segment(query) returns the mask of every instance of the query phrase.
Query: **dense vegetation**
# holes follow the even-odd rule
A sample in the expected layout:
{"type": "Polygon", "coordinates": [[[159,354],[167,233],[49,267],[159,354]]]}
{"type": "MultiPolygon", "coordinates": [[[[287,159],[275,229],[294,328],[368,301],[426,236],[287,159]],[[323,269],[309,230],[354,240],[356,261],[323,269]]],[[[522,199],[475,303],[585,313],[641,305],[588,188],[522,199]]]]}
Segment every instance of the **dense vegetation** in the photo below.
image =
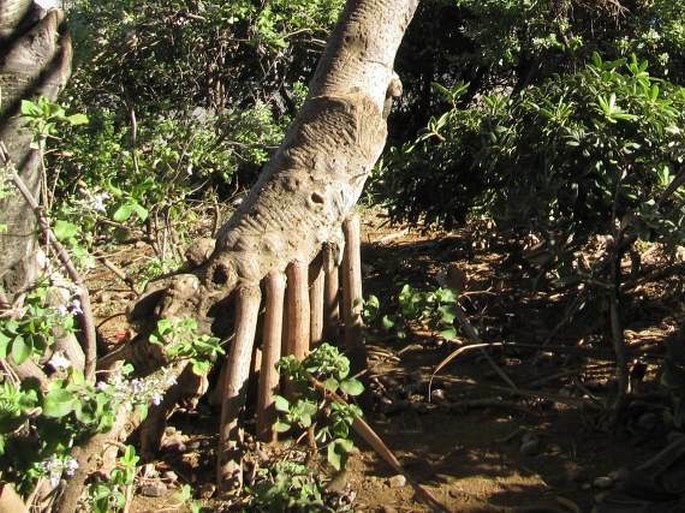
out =
{"type": "MultiPolygon", "coordinates": [[[[393,221],[452,229],[475,219],[487,219],[522,243],[532,237],[548,251],[540,269],[558,286],[594,283],[599,297],[618,298],[625,281],[620,264],[627,254],[635,259],[633,281],[640,275],[639,252],[642,243],[659,242],[672,257],[685,243],[685,132],[685,5],[671,0],[638,1],[588,0],[423,0],[396,64],[405,92],[391,115],[389,144],[368,187],[368,201],[384,204],[393,221]],[[610,239],[597,262],[579,262],[576,252],[600,236],[610,239]]],[[[48,151],[46,162],[55,234],[72,250],[84,270],[93,262],[90,255],[113,243],[143,237],[156,253],[141,278],[176,268],[197,218],[213,210],[215,201],[230,204],[252,183],[307,95],[307,82],[343,2],[339,0],[137,1],[79,0],[67,12],[75,44],[74,73],[60,107],[43,102],[27,103],[23,111],[48,151]]],[[[69,447],[113,424],[112,410],[134,392],[123,383],[95,390],[67,374],[45,398],[5,381],[0,392],[1,463],[23,492],[28,492],[38,476],[58,477],[70,471],[69,447]],[[17,452],[14,435],[28,418],[33,432],[56,434],[22,446],[32,451],[17,452]]],[[[50,346],[55,330],[72,330],[75,305],[60,314],[48,308],[41,290],[29,296],[24,320],[2,322],[0,334],[0,355],[23,361],[50,346]]],[[[108,486],[91,491],[97,511],[119,508],[138,457],[128,448],[108,486]],[[115,489],[117,503],[102,501],[115,489]]],[[[353,412],[345,411],[336,431],[326,432],[330,460],[342,465],[336,446],[345,446],[353,412]]],[[[321,501],[312,478],[299,464],[301,501],[321,501]]],[[[306,415],[282,404],[291,424],[308,427],[319,399],[311,399],[306,415]]],[[[282,500],[270,487],[258,499],[261,508],[282,500]]],[[[678,389],[682,366],[670,365],[671,385],[678,389]]],[[[138,396],[138,401],[156,400],[154,386],[138,396]]],[[[202,339],[212,356],[220,351],[213,340],[202,339]]],[[[620,363],[620,333],[613,336],[620,363]]],[[[346,385],[347,369],[334,378],[346,385]]],[[[282,493],[294,494],[289,481],[282,493]]],[[[195,327],[186,325],[187,340],[195,327]]],[[[67,372],[54,361],[55,372],[67,372]]],[[[200,359],[195,347],[187,353],[200,359]]]]}

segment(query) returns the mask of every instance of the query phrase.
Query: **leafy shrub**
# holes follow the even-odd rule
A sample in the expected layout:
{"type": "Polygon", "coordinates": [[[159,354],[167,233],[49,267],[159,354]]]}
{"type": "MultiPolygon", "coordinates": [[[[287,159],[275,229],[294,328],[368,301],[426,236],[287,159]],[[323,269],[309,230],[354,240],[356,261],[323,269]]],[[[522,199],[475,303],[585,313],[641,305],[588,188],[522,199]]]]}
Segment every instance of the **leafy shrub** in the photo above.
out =
{"type": "Polygon", "coordinates": [[[555,77],[512,98],[500,95],[485,97],[481,105],[466,109],[453,108],[431,122],[417,141],[392,155],[387,167],[393,169],[382,175],[392,216],[414,222],[422,218],[448,226],[462,222],[468,212],[484,211],[494,216],[499,226],[513,228],[523,233],[533,231],[558,241],[580,243],[595,233],[610,233],[615,223],[624,223],[646,239],[680,243],[685,240],[684,197],[681,190],[665,192],[679,170],[682,159],[685,92],[682,88],[649,75],[646,62],[635,59],[606,62],[595,54],[593,62],[577,73],[555,77]]]}

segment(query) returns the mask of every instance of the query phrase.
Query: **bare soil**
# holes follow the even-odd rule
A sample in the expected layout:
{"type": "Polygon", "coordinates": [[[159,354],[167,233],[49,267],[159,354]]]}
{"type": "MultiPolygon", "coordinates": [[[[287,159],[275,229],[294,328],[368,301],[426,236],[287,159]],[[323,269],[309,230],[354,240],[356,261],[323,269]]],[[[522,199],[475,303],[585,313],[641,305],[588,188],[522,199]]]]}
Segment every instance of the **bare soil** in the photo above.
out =
{"type": "MultiPolygon", "coordinates": [[[[658,383],[664,341],[677,335],[685,319],[681,277],[673,276],[628,290],[623,309],[629,353],[644,362],[646,373],[620,419],[613,419],[609,407],[614,388],[614,367],[605,306],[601,300],[576,288],[552,287],[549,277],[525,259],[515,244],[485,225],[448,233],[421,233],[411,227],[392,227],[376,211],[365,214],[362,249],[365,291],[379,296],[382,306],[391,308],[402,283],[435,289],[446,269],[458,268],[466,278],[460,303],[489,348],[462,352],[435,375],[429,392],[429,381],[437,366],[460,346],[460,341],[446,342],[420,325],[405,339],[378,329],[368,330],[369,366],[365,379],[369,393],[363,403],[367,420],[396,455],[410,475],[431,490],[452,512],[507,511],[499,508],[545,504],[557,511],[590,512],[597,498],[611,489],[623,469],[634,467],[662,448],[671,429],[668,397],[658,383]]],[[[131,512],[187,511],[173,494],[184,483],[210,510],[221,510],[227,506],[214,496],[214,455],[219,413],[202,403],[196,412],[179,411],[172,417],[161,454],[140,478],[131,512]],[[168,484],[158,498],[140,494],[147,481],[168,484]]],[[[430,510],[362,440],[340,481],[354,501],[353,512],[417,512],[430,510]]],[[[104,271],[93,278],[100,289],[95,295],[101,319],[117,313],[135,295],[104,271]]],[[[101,327],[112,342],[126,337],[125,318],[116,316],[101,327]]],[[[642,266],[657,270],[665,265],[658,250],[650,247],[642,266]]],[[[137,253],[125,252],[112,259],[125,269],[142,253],[139,247],[137,253]]]]}

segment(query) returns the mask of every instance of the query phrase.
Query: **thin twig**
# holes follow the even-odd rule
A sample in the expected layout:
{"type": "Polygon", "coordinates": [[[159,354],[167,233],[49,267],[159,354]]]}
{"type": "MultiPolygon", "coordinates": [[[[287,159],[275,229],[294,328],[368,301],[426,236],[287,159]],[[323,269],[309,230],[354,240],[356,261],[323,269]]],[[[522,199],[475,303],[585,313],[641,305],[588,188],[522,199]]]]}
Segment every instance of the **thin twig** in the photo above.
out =
{"type": "MultiPolygon", "coordinates": [[[[482,339],[467,318],[462,306],[455,302],[455,316],[467,335],[473,342],[482,343],[482,339]]],[[[517,386],[498,364],[494,360],[483,346],[480,350],[483,356],[485,357],[489,364],[502,380],[514,390],[516,390],[517,386]]]]}
{"type": "Polygon", "coordinates": [[[128,286],[131,291],[139,295],[139,293],[134,286],[134,281],[131,277],[127,275],[119,268],[113,263],[103,254],[96,252],[94,256],[101,263],[109,270],[113,273],[128,286]]]}
{"type": "MultiPolygon", "coordinates": [[[[431,375],[428,387],[428,397],[430,402],[433,381],[438,372],[458,356],[473,349],[480,349],[482,350],[486,347],[491,347],[502,346],[503,342],[495,342],[491,343],[479,343],[462,346],[451,353],[444,359],[440,362],[431,375]]],[[[512,389],[516,391],[516,388],[512,389]]]]}

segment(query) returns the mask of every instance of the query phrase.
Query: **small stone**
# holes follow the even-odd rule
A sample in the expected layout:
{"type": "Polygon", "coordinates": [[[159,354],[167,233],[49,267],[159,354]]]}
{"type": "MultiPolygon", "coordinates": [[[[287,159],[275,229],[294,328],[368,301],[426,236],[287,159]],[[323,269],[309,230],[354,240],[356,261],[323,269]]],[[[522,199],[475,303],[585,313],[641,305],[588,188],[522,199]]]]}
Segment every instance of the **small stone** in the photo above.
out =
{"type": "Polygon", "coordinates": [[[157,477],[158,473],[154,463],[147,463],[145,464],[144,464],[141,470],[141,476],[145,478],[157,477]]]}
{"type": "Polygon", "coordinates": [[[200,488],[199,494],[201,498],[205,499],[209,499],[213,497],[216,491],[216,485],[213,483],[204,483],[200,488]]]}
{"type": "Polygon", "coordinates": [[[576,483],[582,483],[587,482],[588,476],[586,470],[580,467],[573,467],[569,472],[569,479],[576,483]]]}
{"type": "Polygon", "coordinates": [[[614,483],[614,479],[608,476],[601,476],[594,479],[592,484],[594,488],[605,490],[613,487],[614,483]]]}
{"type": "Polygon", "coordinates": [[[444,389],[436,389],[431,391],[431,401],[435,403],[439,403],[444,401],[445,399],[445,393],[444,389]]]}
{"type": "Polygon", "coordinates": [[[393,476],[388,479],[388,485],[392,488],[401,488],[405,486],[406,484],[406,478],[402,474],[398,474],[393,476]]]}
{"type": "Polygon", "coordinates": [[[521,444],[519,449],[522,454],[527,455],[534,455],[540,452],[541,446],[541,441],[539,435],[534,431],[525,431],[521,437],[521,444]]]}
{"type": "Polygon", "coordinates": [[[140,494],[147,497],[161,497],[167,490],[167,486],[163,482],[159,481],[155,481],[141,486],[140,490],[140,494]]]}
{"type": "Polygon", "coordinates": [[[379,510],[378,509],[379,513],[397,513],[397,509],[394,508],[394,507],[386,505],[383,505],[379,510]]]}
{"type": "Polygon", "coordinates": [[[534,440],[529,440],[522,443],[520,447],[520,452],[525,455],[533,455],[537,454],[540,450],[540,444],[539,440],[533,439],[534,440]]]}
{"type": "Polygon", "coordinates": [[[174,471],[170,470],[168,471],[163,472],[162,477],[164,480],[171,484],[175,484],[178,480],[178,476],[174,471]]]}

